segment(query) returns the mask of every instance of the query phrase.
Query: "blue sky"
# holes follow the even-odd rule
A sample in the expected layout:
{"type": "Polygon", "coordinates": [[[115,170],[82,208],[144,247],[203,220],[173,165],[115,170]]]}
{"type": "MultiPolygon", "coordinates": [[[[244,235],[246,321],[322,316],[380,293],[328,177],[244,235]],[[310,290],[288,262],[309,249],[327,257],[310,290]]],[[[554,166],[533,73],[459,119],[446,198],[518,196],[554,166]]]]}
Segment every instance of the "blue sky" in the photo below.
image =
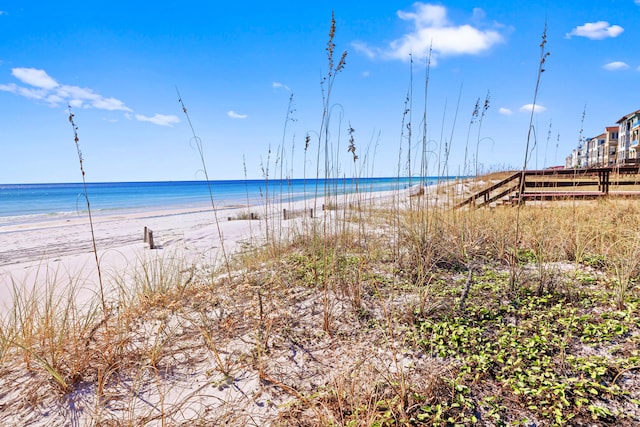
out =
{"type": "Polygon", "coordinates": [[[175,92],[178,87],[204,151],[211,179],[240,179],[260,177],[268,164],[270,177],[289,176],[315,176],[318,144],[323,108],[322,78],[327,74],[326,46],[333,9],[336,18],[335,57],[347,51],[345,68],[335,76],[330,99],[331,111],[329,140],[332,150],[332,175],[396,176],[400,160],[402,174],[406,174],[406,154],[420,153],[423,136],[426,60],[431,45],[432,51],[426,106],[429,175],[443,167],[445,149],[449,147],[449,174],[474,172],[477,141],[480,168],[522,167],[540,56],[540,42],[546,20],[548,53],[533,115],[530,168],[562,164],[581,136],[594,137],[625,114],[639,109],[640,57],[638,53],[640,0],[533,1],[459,1],[414,3],[410,1],[206,2],[90,2],[0,1],[0,183],[78,182],[80,175],[67,108],[69,104],[74,112],[88,181],[183,180],[202,179],[200,160],[190,140],[192,134],[175,92]],[[489,108],[471,123],[476,101],[482,106],[489,92],[489,108]],[[355,165],[347,149],[351,125],[358,159],[355,165]],[[305,137],[311,135],[305,164],[305,137]],[[408,140],[406,124],[411,121],[412,137],[408,140]],[[292,112],[287,114],[292,94],[292,112]]]}

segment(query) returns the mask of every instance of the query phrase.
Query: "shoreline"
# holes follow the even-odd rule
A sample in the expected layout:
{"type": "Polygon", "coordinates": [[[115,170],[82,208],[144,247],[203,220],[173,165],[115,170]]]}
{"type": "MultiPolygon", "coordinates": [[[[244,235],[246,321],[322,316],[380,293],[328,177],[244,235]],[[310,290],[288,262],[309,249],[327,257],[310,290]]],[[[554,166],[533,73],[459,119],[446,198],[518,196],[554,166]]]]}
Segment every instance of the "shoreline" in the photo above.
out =
{"type": "MultiPolygon", "coordinates": [[[[265,226],[276,224],[279,232],[285,234],[303,220],[302,212],[314,208],[319,211],[324,203],[348,204],[355,201],[379,205],[386,202],[399,202],[410,194],[407,189],[329,196],[329,201],[323,197],[292,201],[276,202],[266,205],[216,207],[214,212],[210,206],[195,207],[191,206],[175,207],[105,215],[93,215],[93,226],[103,279],[130,270],[146,259],[179,253],[186,262],[213,265],[220,265],[222,243],[228,256],[234,254],[245,245],[261,244],[265,236],[265,226]],[[157,249],[151,250],[143,240],[144,227],[153,230],[157,249]],[[283,209],[295,214],[293,220],[283,220],[283,209]],[[249,212],[256,213],[256,219],[247,219],[249,212]],[[221,243],[217,227],[222,235],[221,243]]],[[[99,287],[88,215],[74,215],[74,218],[58,218],[0,226],[0,235],[5,243],[0,249],[0,307],[11,308],[16,287],[25,292],[45,286],[52,276],[62,275],[81,283],[90,293],[99,287]]],[[[321,221],[324,216],[316,213],[315,221],[321,221]]]]}
{"type": "MultiPolygon", "coordinates": [[[[178,181],[87,183],[93,215],[105,215],[154,210],[162,210],[167,207],[180,208],[187,206],[197,208],[210,206],[212,197],[217,208],[270,204],[277,201],[293,202],[321,196],[325,187],[338,194],[354,194],[359,182],[359,193],[365,193],[391,190],[396,191],[406,187],[412,180],[408,178],[397,178],[382,177],[370,178],[330,179],[325,183],[325,179],[250,180],[211,181],[211,188],[206,185],[206,181],[178,181]]],[[[18,222],[31,222],[52,217],[56,219],[74,217],[86,213],[86,203],[81,203],[83,191],[81,184],[53,184],[24,184],[10,185],[0,184],[0,227],[18,222]]],[[[424,182],[428,185],[440,182],[441,178],[427,177],[424,182]]]]}

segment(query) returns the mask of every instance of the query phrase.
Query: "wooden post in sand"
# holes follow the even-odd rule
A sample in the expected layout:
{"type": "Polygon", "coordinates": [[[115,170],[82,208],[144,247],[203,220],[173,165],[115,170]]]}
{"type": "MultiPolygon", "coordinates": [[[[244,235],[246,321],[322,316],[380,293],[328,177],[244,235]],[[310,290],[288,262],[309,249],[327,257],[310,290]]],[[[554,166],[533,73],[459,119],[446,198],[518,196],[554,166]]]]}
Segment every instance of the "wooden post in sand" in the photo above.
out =
{"type": "Polygon", "coordinates": [[[283,209],[283,220],[287,220],[287,209],[283,209]]]}
{"type": "Polygon", "coordinates": [[[153,237],[153,231],[147,227],[145,225],[144,230],[144,241],[145,243],[149,243],[149,248],[151,249],[155,249],[155,247],[153,237]]]}
{"type": "Polygon", "coordinates": [[[148,232],[148,238],[149,248],[151,249],[155,249],[154,241],[153,236],[153,231],[149,229],[148,232]]]}

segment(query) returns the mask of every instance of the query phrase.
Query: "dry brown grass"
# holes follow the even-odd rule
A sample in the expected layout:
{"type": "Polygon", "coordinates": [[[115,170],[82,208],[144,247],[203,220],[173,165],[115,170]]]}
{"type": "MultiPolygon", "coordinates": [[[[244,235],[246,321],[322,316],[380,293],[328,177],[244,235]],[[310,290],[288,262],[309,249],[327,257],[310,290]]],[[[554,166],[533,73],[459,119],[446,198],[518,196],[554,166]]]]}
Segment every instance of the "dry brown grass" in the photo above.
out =
{"type": "MultiPolygon", "coordinates": [[[[57,277],[45,297],[20,294],[13,313],[3,321],[1,389],[14,391],[0,396],[4,420],[59,425],[50,417],[33,418],[33,408],[64,414],[60,420],[109,425],[152,423],[171,425],[226,422],[235,425],[382,425],[437,424],[424,408],[443,405],[460,420],[471,416],[449,405],[461,396],[455,387],[465,377],[458,359],[435,355],[418,333],[423,322],[469,315],[480,306],[496,307],[530,294],[577,302],[594,294],[593,316],[620,309],[637,322],[638,291],[636,283],[640,247],[629,232],[640,219],[640,209],[628,200],[521,208],[519,246],[513,247],[515,209],[401,211],[399,233],[388,210],[367,209],[356,216],[335,214],[349,219],[350,227],[332,227],[337,235],[297,229],[288,243],[277,248],[257,247],[237,259],[232,276],[189,265],[174,254],[145,261],[119,285],[108,336],[98,310],[75,306],[75,291],[57,292],[58,304],[52,304],[57,277]],[[518,260],[517,290],[485,278],[506,271],[512,256],[518,260]],[[586,288],[578,277],[594,277],[586,288]],[[459,300],[466,291],[467,304],[462,308],[459,300]],[[20,405],[14,405],[20,395],[29,397],[20,405]],[[479,282],[492,291],[480,292],[479,282]]],[[[474,405],[493,395],[502,398],[501,419],[514,421],[517,413],[532,420],[541,415],[507,398],[509,387],[488,377],[475,383],[474,405]]],[[[616,381],[636,399],[638,394],[627,385],[638,381],[638,369],[610,368],[624,378],[616,381]]],[[[633,361],[633,342],[637,343],[640,326],[636,323],[619,342],[633,361]]],[[[621,424],[628,422],[614,414],[624,406],[625,398],[611,397],[610,410],[621,424]]],[[[566,347],[567,356],[583,357],[583,346],[566,347]]],[[[631,411],[629,420],[637,420],[640,414],[631,411]]]]}

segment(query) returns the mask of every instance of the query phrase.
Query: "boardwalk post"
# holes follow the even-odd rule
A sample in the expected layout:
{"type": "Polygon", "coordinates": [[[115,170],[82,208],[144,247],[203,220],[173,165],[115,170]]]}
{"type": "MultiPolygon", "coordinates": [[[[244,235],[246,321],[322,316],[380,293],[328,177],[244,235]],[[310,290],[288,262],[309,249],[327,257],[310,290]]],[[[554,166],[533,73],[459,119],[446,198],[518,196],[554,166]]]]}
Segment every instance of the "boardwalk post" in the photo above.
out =
{"type": "Polygon", "coordinates": [[[520,175],[519,180],[519,193],[518,195],[520,199],[525,190],[525,170],[523,169],[520,175]]]}
{"type": "Polygon", "coordinates": [[[609,171],[607,170],[602,170],[598,172],[599,178],[599,189],[603,194],[608,195],[609,191],[610,182],[609,179],[609,171]]]}
{"type": "Polygon", "coordinates": [[[144,228],[144,234],[143,239],[144,243],[147,243],[148,241],[148,228],[146,225],[144,228]]]}
{"type": "Polygon", "coordinates": [[[283,219],[286,220],[287,220],[287,210],[285,207],[283,210],[283,219]]]}

